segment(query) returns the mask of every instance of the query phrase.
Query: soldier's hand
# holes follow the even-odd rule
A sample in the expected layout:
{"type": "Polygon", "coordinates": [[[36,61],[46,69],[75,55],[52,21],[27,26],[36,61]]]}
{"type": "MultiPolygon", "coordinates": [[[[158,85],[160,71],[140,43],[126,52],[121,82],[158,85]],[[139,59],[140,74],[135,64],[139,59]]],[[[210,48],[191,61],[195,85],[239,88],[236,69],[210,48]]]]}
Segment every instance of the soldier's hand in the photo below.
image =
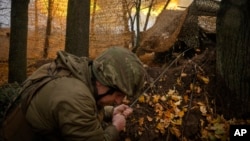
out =
{"type": "Polygon", "coordinates": [[[120,105],[114,108],[113,115],[120,114],[124,115],[126,119],[130,114],[132,114],[133,111],[134,110],[127,105],[123,104],[120,105]]]}
{"type": "Polygon", "coordinates": [[[112,120],[112,124],[115,126],[118,131],[121,131],[125,128],[126,124],[126,120],[124,115],[120,114],[117,114],[113,116],[112,120]]]}

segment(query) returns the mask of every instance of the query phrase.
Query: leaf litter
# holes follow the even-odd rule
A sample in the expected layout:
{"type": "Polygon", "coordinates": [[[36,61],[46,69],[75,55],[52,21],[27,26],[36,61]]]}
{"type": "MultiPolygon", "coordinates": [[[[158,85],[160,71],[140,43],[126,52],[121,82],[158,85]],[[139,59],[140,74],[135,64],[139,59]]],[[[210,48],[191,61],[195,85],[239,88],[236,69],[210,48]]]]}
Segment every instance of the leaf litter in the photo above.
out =
{"type": "MultiPolygon", "coordinates": [[[[145,82],[145,89],[151,87],[148,91],[140,96],[134,108],[134,113],[128,119],[125,131],[121,134],[121,138],[132,141],[139,140],[146,140],[150,141],[152,140],[163,141],[180,140],[184,141],[189,140],[220,140],[224,141],[229,139],[229,125],[238,122],[237,120],[228,120],[224,119],[223,115],[218,115],[216,112],[216,108],[213,97],[210,96],[212,85],[216,84],[214,79],[215,75],[215,59],[214,48],[210,48],[205,51],[207,51],[207,55],[197,55],[191,59],[182,58],[178,61],[177,65],[173,65],[154,85],[148,81],[145,82]]],[[[148,67],[147,70],[150,78],[148,80],[155,79],[163,69],[159,67],[148,67]]]]}

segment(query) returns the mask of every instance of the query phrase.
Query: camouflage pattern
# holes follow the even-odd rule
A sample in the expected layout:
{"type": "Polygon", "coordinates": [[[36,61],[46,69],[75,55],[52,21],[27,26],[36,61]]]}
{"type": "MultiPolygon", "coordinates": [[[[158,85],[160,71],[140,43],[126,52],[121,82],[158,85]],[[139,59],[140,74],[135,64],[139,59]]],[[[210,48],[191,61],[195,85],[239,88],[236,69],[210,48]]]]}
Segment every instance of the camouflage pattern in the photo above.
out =
{"type": "Polygon", "coordinates": [[[115,126],[110,124],[104,128],[102,124],[103,119],[110,119],[112,116],[112,107],[101,109],[97,107],[94,92],[94,87],[91,78],[93,75],[91,69],[91,62],[85,57],[77,57],[64,51],[59,51],[57,59],[53,62],[43,65],[30,76],[27,80],[27,85],[32,85],[32,82],[40,78],[49,76],[56,77],[39,90],[32,99],[27,110],[25,117],[29,124],[35,132],[39,133],[41,140],[59,141],[64,140],[77,141],[81,140],[92,141],[99,141],[103,140],[105,141],[118,140],[119,134],[115,126]]]}
{"type": "Polygon", "coordinates": [[[144,79],[146,72],[144,68],[142,63],[136,55],[127,49],[120,47],[111,47],[105,51],[98,57],[93,61],[93,72],[98,81],[100,81],[103,85],[118,89],[125,94],[130,96],[140,94],[143,87],[144,81],[144,79]]]}

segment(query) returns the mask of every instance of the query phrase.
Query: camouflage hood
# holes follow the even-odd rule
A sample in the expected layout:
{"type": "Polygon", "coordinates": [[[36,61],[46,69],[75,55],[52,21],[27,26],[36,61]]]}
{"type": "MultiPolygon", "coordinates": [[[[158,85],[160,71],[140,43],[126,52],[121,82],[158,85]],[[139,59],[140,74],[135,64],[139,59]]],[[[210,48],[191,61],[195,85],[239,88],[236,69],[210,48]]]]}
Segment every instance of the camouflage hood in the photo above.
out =
{"type": "Polygon", "coordinates": [[[90,65],[90,59],[89,59],[86,57],[78,57],[72,54],[62,51],[58,51],[57,56],[58,56],[56,60],[57,64],[63,67],[66,67],[72,74],[74,76],[79,79],[84,83],[92,90],[93,90],[92,81],[91,82],[92,73],[90,65]]]}
{"type": "Polygon", "coordinates": [[[97,80],[101,82],[103,85],[118,89],[127,95],[131,96],[133,95],[140,94],[143,87],[144,82],[144,78],[146,73],[145,68],[144,70],[143,65],[137,56],[133,53],[127,49],[120,47],[111,47],[105,51],[93,61],[93,72],[97,80]]]}

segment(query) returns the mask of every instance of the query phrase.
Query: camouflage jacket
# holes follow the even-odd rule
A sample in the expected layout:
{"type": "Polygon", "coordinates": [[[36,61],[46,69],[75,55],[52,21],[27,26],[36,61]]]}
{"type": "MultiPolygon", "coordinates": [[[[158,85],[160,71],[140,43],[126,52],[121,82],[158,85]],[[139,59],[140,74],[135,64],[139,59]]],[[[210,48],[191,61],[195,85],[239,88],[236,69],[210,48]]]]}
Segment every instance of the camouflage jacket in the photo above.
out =
{"type": "MultiPolygon", "coordinates": [[[[109,141],[118,139],[118,132],[113,125],[108,125],[105,129],[101,126],[101,122],[94,96],[94,92],[93,83],[91,79],[92,73],[90,60],[85,57],[77,57],[62,51],[60,51],[57,58],[54,62],[44,65],[32,74],[24,83],[24,88],[28,86],[38,79],[49,74],[54,78],[39,90],[32,99],[28,107],[26,114],[26,118],[36,132],[43,136],[47,140],[83,141],[99,141],[104,140],[109,141]]],[[[104,114],[110,116],[112,110],[109,106],[104,114]]]]}

